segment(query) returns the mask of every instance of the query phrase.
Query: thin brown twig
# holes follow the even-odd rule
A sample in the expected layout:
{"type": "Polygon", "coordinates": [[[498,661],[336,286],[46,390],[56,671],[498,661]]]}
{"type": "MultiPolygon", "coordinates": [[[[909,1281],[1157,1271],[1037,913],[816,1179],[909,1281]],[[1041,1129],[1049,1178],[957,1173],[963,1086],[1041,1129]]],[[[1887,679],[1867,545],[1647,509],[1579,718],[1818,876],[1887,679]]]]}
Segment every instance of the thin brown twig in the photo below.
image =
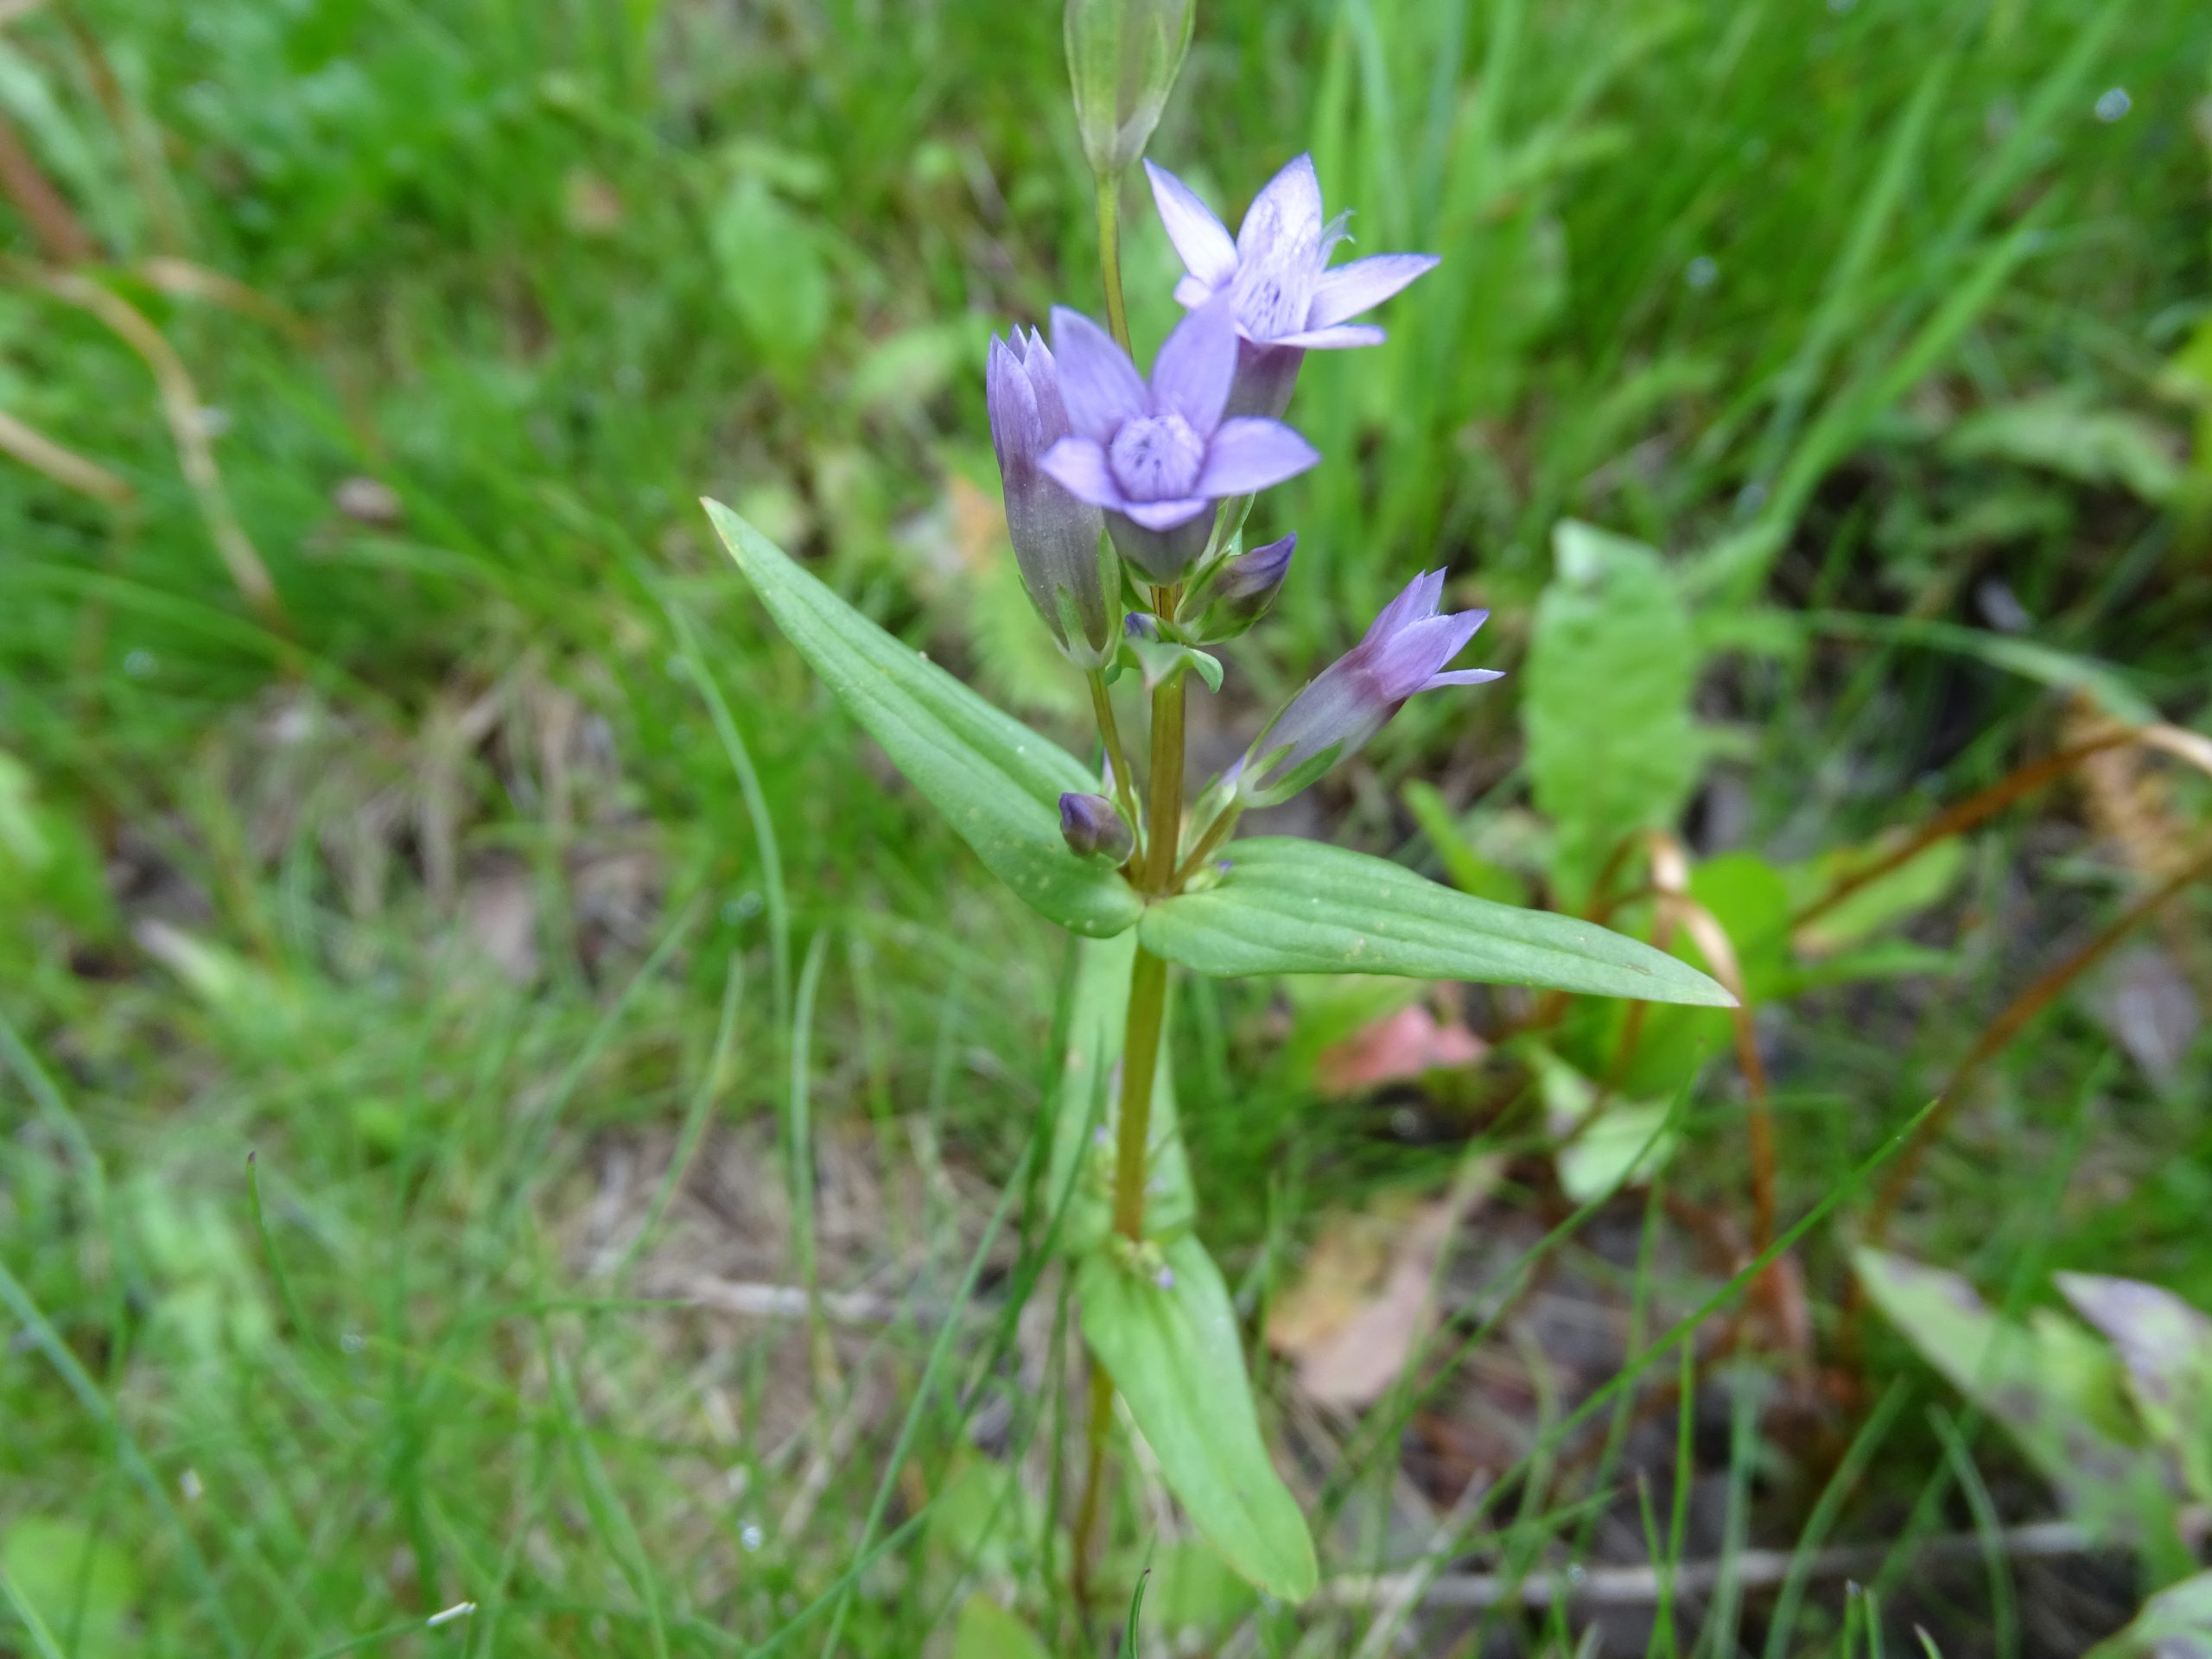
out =
{"type": "Polygon", "coordinates": [[[67,200],[4,115],[0,115],[0,193],[4,193],[23,219],[44,257],[59,264],[73,265],[97,260],[101,251],[67,200]]]}
{"type": "MultiPolygon", "coordinates": [[[[1871,1576],[1886,1566],[1897,1546],[1885,1542],[1830,1547],[1810,1552],[1763,1548],[1662,1569],[1653,1567],[1603,1567],[1542,1573],[1468,1573],[1438,1577],[1421,1586],[1417,1573],[1363,1574],[1329,1580],[1319,1597],[1326,1605],[1360,1606],[1396,1600],[1413,1585],[1423,1606],[1478,1611],[1507,1605],[1541,1609],[1559,1601],[1627,1607],[1656,1602],[1667,1593],[1702,1595],[1717,1588],[1726,1576],[1745,1589],[1779,1586],[1795,1574],[1823,1579],[1871,1576]]],[[[2026,1523],[1995,1532],[1942,1535],[1919,1542],[1910,1558],[1917,1565],[1983,1559],[1992,1548],[2015,1559],[2045,1559],[2101,1553],[2114,1547],[2068,1520],[2026,1523]]],[[[2186,1514],[2183,1523],[2201,1532],[2212,1518],[2201,1509],[2186,1514]]]]}
{"type": "Polygon", "coordinates": [[[1867,1220],[1866,1241],[1878,1246],[1903,1195],[1915,1178],[1930,1145],[1955,1112],[1964,1087],[1980,1068],[2009,1046],[2024,1027],[2063,991],[2171,899],[2212,870],[2212,842],[2208,842],[2187,864],[2136,903],[2076,952],[2036,978],[1984,1031],[1955,1071],[1892,1166],[1867,1220]]]}
{"type": "Polygon", "coordinates": [[[2120,728],[2018,768],[2005,778],[1941,814],[1888,853],[1847,874],[1790,920],[1793,931],[1831,911],[1851,895],[1908,862],[1936,842],[1967,830],[2009,804],[2050,782],[2092,755],[2139,739],[2137,729],[2120,728]]]}

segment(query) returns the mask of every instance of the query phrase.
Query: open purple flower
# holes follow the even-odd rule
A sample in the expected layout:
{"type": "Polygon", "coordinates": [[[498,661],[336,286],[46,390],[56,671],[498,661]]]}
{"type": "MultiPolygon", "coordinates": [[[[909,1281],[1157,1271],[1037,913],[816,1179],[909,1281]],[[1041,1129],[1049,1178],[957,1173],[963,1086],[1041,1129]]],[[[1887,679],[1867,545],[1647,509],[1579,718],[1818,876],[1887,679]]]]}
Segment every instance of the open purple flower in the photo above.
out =
{"type": "Polygon", "coordinates": [[[1237,764],[1231,776],[1242,804],[1267,806],[1287,798],[1363,747],[1414,693],[1443,686],[1481,683],[1501,677],[1497,670],[1444,671],[1487,619],[1487,610],[1438,614],[1445,577],[1441,570],[1420,575],[1380,613],[1360,643],[1324,671],[1290,701],[1237,764]]]}
{"type": "Polygon", "coordinates": [[[1174,296],[1187,307],[1202,307],[1224,293],[1231,298],[1242,346],[1231,413],[1276,416],[1287,407],[1305,351],[1378,344],[1386,337],[1380,327],[1349,321],[1395,294],[1440,262],[1426,254],[1377,254],[1330,269],[1327,261],[1344,236],[1342,215],[1325,221],[1319,181],[1310,155],[1300,155],[1284,167],[1255,196],[1235,238],[1198,197],[1173,175],[1147,161],[1146,166],[1164,226],[1187,270],[1174,296]]]}
{"type": "Polygon", "coordinates": [[[1102,518],[1096,505],[1077,499],[1041,470],[1042,456],[1071,429],[1053,359],[1036,331],[1014,329],[1010,342],[993,337],[987,359],[987,401],[993,442],[1001,474],[1006,516],[1020,576],[1033,602],[1063,651],[1079,667],[1093,670],[1110,661],[1118,645],[1119,575],[1101,542],[1102,518]]]}
{"type": "Polygon", "coordinates": [[[1162,586],[1178,581],[1206,545],[1211,510],[1223,498],[1255,493],[1311,467],[1320,457],[1300,435],[1274,418],[1224,417],[1237,361],[1237,336],[1226,296],[1191,311],[1162,343],[1148,385],[1128,356],[1105,331],[1080,314],[1061,308],[1052,311],[1052,348],[1071,432],[1043,455],[1042,469],[1077,498],[1103,508],[1116,548],[1151,582],[1162,586]]]}

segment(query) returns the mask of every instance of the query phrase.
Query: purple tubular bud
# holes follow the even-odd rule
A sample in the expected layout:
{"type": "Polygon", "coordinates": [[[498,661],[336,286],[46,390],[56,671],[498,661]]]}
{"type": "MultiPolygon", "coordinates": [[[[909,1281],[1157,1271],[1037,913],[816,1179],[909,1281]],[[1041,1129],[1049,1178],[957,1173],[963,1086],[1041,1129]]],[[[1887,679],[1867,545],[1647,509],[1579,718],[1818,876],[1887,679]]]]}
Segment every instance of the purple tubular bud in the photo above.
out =
{"type": "Polygon", "coordinates": [[[1071,492],[1042,468],[1043,456],[1070,433],[1070,420],[1054,358],[1035,331],[1014,330],[1010,341],[993,338],[987,363],[987,398],[994,444],[1001,473],[1007,519],[1020,573],[1029,597],[1065,655],[1085,671],[1102,667],[1114,652],[1121,582],[1102,539],[1103,517],[1097,506],[1071,492]]]}
{"type": "Polygon", "coordinates": [[[1270,805],[1289,798],[1363,748],[1413,695],[1440,686],[1478,683],[1501,677],[1488,670],[1446,671],[1445,665],[1464,648],[1488,616],[1486,611],[1439,614],[1445,574],[1438,570],[1419,575],[1379,614],[1361,642],[1323,671],[1286,705],[1240,762],[1236,788],[1245,805],[1270,805]]]}
{"type": "Polygon", "coordinates": [[[1117,864],[1125,861],[1134,849],[1134,834],[1111,801],[1100,795],[1069,792],[1059,797],[1061,830],[1069,847],[1081,857],[1103,856],[1117,864]]]}
{"type": "Polygon", "coordinates": [[[1297,540],[1295,533],[1237,556],[1224,565],[1207,592],[1205,608],[1196,632],[1205,641],[1213,642],[1236,637],[1250,628],[1271,610],[1285,583],[1297,540]]]}

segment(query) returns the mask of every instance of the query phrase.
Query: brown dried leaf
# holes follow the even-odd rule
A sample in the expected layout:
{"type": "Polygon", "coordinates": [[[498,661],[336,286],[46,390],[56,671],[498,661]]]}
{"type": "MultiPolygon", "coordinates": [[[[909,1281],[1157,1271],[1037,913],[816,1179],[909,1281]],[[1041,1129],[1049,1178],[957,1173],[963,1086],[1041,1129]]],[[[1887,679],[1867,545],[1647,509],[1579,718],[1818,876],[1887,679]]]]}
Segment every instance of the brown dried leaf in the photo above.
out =
{"type": "Polygon", "coordinates": [[[1433,1287],[1440,1258],[1459,1222],[1487,1198],[1503,1168],[1503,1160],[1486,1156],[1469,1161],[1450,1194],[1408,1207],[1402,1200],[1366,1215],[1338,1215],[1324,1228],[1298,1284],[1274,1306],[1266,1332],[1271,1347],[1292,1360],[1300,1389],[1317,1404],[1354,1409],[1370,1404],[1389,1389],[1435,1320],[1433,1287]]]}

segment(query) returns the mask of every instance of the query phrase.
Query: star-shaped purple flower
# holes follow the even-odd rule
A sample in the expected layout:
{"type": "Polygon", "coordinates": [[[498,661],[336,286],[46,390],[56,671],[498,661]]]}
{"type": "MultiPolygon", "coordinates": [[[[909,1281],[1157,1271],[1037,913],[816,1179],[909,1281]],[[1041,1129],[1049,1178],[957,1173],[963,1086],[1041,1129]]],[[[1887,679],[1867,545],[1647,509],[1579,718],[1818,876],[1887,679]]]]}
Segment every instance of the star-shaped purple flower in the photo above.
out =
{"type": "Polygon", "coordinates": [[[1270,805],[1294,795],[1364,747],[1414,693],[1445,686],[1474,684],[1501,677],[1497,670],[1444,671],[1488,618],[1485,609],[1439,615],[1445,575],[1441,569],[1418,575],[1376,618],[1359,644],[1325,670],[1287,704],[1236,766],[1232,779],[1244,804],[1270,805]]]}
{"type": "Polygon", "coordinates": [[[1227,296],[1192,309],[1160,346],[1148,384],[1110,335],[1081,314],[1057,308],[1052,315],[1052,351],[1071,431],[1043,455],[1042,469],[1073,495],[1103,508],[1116,550],[1155,584],[1174,583],[1205,548],[1211,509],[1222,499],[1255,493],[1313,467],[1320,457],[1301,436],[1274,418],[1224,417],[1236,369],[1238,338],[1227,296]]]}
{"type": "Polygon", "coordinates": [[[1224,293],[1231,297],[1243,348],[1231,412],[1278,416],[1286,407],[1305,351],[1377,345],[1386,337],[1381,327],[1349,321],[1395,294],[1440,262],[1433,255],[1376,254],[1329,269],[1330,256],[1345,236],[1343,214],[1325,221],[1319,181],[1310,155],[1300,155],[1284,167],[1254,199],[1235,238],[1201,200],[1175,176],[1147,161],[1145,164],[1164,226],[1187,270],[1174,294],[1185,307],[1203,306],[1224,293]]]}

